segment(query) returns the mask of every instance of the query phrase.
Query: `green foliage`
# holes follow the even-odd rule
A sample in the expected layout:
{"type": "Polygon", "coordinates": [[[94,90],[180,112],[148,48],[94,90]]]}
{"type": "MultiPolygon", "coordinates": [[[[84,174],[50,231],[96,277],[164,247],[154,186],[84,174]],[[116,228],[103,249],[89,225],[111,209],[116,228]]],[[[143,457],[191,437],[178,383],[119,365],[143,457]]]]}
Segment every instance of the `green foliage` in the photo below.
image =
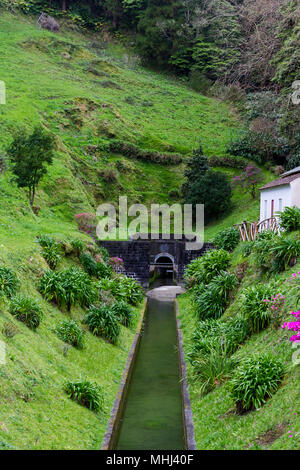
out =
{"type": "Polygon", "coordinates": [[[211,250],[207,252],[201,257],[194,260],[186,267],[184,276],[185,280],[189,285],[193,285],[196,283],[203,283],[207,284],[216,276],[227,269],[229,265],[230,255],[227,251],[222,249],[218,250],[211,250]]]}
{"type": "Polygon", "coordinates": [[[276,238],[274,245],[270,247],[270,252],[273,257],[271,269],[274,272],[280,272],[285,270],[288,266],[296,264],[297,259],[300,255],[300,239],[292,236],[286,237],[280,237],[276,238]]]}
{"type": "Polygon", "coordinates": [[[213,243],[218,249],[222,249],[227,251],[232,252],[238,244],[240,239],[239,231],[236,229],[232,228],[228,228],[218,232],[218,233],[215,238],[214,237],[213,243]]]}
{"type": "Polygon", "coordinates": [[[100,262],[96,262],[92,256],[88,253],[82,253],[79,258],[82,265],[84,269],[87,273],[90,276],[94,276],[98,278],[99,279],[106,278],[110,278],[112,275],[112,268],[107,264],[100,262]]]}
{"type": "Polygon", "coordinates": [[[71,245],[73,249],[74,255],[77,257],[79,257],[82,252],[83,252],[85,248],[85,244],[82,240],[78,239],[72,239],[70,242],[71,245]]]}
{"type": "Polygon", "coordinates": [[[111,152],[120,154],[129,158],[134,158],[142,161],[156,163],[164,165],[174,165],[178,164],[182,162],[182,156],[178,154],[172,153],[161,153],[156,151],[146,150],[141,149],[134,145],[130,143],[115,140],[110,143],[109,148],[111,152]]]}
{"type": "Polygon", "coordinates": [[[42,295],[49,301],[55,301],[59,307],[65,306],[69,312],[72,305],[78,304],[82,306],[88,306],[92,301],[95,295],[93,286],[87,274],[80,270],[74,267],[59,272],[47,271],[41,279],[39,288],[42,295]]]}
{"type": "Polygon", "coordinates": [[[41,179],[47,172],[47,166],[52,164],[53,160],[53,152],[55,148],[55,142],[53,137],[44,131],[42,127],[36,127],[33,132],[33,133],[27,136],[23,131],[16,134],[12,143],[8,148],[7,153],[12,165],[12,171],[15,177],[18,187],[23,188],[28,188],[28,193],[30,205],[33,206],[36,190],[41,179]]]}
{"type": "Polygon", "coordinates": [[[131,278],[124,276],[120,276],[113,279],[101,279],[98,285],[100,290],[110,291],[112,295],[115,299],[119,301],[123,301],[129,304],[136,306],[142,301],[144,296],[144,292],[141,286],[138,282],[131,278]]]}
{"type": "Polygon", "coordinates": [[[242,299],[241,310],[245,315],[248,320],[251,331],[255,333],[259,332],[268,326],[271,320],[271,315],[269,307],[267,302],[263,300],[270,299],[274,291],[274,286],[259,284],[251,287],[244,289],[242,295],[242,299]]]}
{"type": "Polygon", "coordinates": [[[19,282],[15,273],[8,268],[4,267],[0,267],[0,298],[5,295],[7,297],[11,297],[15,294],[19,287],[19,282]]]}
{"type": "Polygon", "coordinates": [[[266,230],[258,234],[256,239],[251,245],[250,247],[253,254],[253,258],[255,266],[262,272],[266,272],[270,270],[272,261],[271,256],[270,248],[274,245],[275,241],[279,236],[270,231],[266,230]]]}
{"type": "Polygon", "coordinates": [[[193,375],[196,380],[201,382],[199,389],[200,395],[204,395],[210,392],[218,385],[219,385],[231,376],[232,372],[236,366],[237,361],[221,352],[219,349],[211,349],[208,355],[197,357],[193,363],[193,375]]]}
{"type": "Polygon", "coordinates": [[[36,300],[26,296],[20,295],[11,298],[10,309],[10,313],[20,321],[24,323],[29,329],[35,330],[39,326],[41,321],[43,317],[43,312],[40,305],[36,300]]]}
{"type": "Polygon", "coordinates": [[[279,218],[280,227],[286,231],[289,232],[293,231],[300,230],[300,208],[294,206],[292,207],[287,207],[283,210],[285,211],[280,212],[277,214],[279,218]]]}
{"type": "Polygon", "coordinates": [[[51,237],[47,235],[42,235],[44,236],[38,236],[37,239],[42,248],[42,255],[48,264],[50,268],[54,270],[57,266],[61,259],[61,245],[56,240],[51,237]]]}
{"type": "Polygon", "coordinates": [[[195,312],[199,320],[204,320],[208,318],[214,318],[216,319],[222,316],[227,306],[230,294],[237,284],[237,279],[235,275],[224,272],[221,272],[221,274],[213,278],[211,282],[200,290],[200,294],[195,293],[194,298],[195,312]]]}
{"type": "Polygon", "coordinates": [[[79,349],[82,349],[84,345],[84,333],[78,324],[75,320],[63,320],[56,328],[56,332],[58,337],[63,341],[79,349]]]}
{"type": "Polygon", "coordinates": [[[125,301],[121,300],[121,301],[117,302],[112,305],[112,309],[114,313],[118,316],[120,323],[126,327],[130,327],[132,324],[134,318],[134,314],[132,308],[125,301]]]}
{"type": "Polygon", "coordinates": [[[113,308],[103,304],[99,306],[92,305],[86,315],[84,319],[84,323],[87,324],[91,332],[96,336],[103,337],[108,341],[113,344],[117,343],[121,332],[120,319],[118,315],[113,308]]]}
{"type": "Polygon", "coordinates": [[[201,146],[197,151],[195,151],[192,158],[187,163],[187,167],[185,173],[186,182],[182,185],[182,192],[184,196],[184,202],[187,204],[192,204],[194,208],[198,204],[204,204],[205,218],[205,223],[219,216],[230,209],[232,192],[230,183],[227,176],[224,173],[211,170],[208,166],[208,160],[203,154],[201,146]]]}
{"type": "Polygon", "coordinates": [[[249,329],[248,320],[239,314],[238,316],[227,321],[209,319],[197,322],[195,330],[192,337],[192,347],[188,354],[189,359],[193,362],[198,356],[210,354],[211,350],[218,350],[224,354],[229,355],[233,354],[249,335],[249,329]]]}
{"type": "Polygon", "coordinates": [[[231,382],[231,394],[238,408],[241,412],[259,408],[277,391],[285,373],[285,368],[283,363],[279,359],[267,354],[263,354],[259,356],[255,356],[245,359],[235,372],[231,382]]]}
{"type": "Polygon", "coordinates": [[[73,382],[69,381],[65,384],[64,389],[65,392],[71,400],[75,401],[81,405],[93,411],[97,412],[103,410],[104,400],[104,394],[102,388],[98,384],[91,382],[87,380],[79,380],[81,381],[73,382]]]}

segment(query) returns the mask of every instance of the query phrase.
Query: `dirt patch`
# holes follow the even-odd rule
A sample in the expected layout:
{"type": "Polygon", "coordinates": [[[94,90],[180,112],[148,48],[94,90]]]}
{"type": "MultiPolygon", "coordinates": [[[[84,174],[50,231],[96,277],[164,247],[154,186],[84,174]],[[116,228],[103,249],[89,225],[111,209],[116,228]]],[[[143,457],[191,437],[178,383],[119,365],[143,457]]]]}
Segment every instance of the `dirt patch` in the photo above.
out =
{"type": "Polygon", "coordinates": [[[274,427],[269,429],[264,433],[259,436],[255,441],[257,444],[263,447],[269,446],[284,434],[289,423],[285,422],[284,423],[280,423],[278,424],[274,427]]]}

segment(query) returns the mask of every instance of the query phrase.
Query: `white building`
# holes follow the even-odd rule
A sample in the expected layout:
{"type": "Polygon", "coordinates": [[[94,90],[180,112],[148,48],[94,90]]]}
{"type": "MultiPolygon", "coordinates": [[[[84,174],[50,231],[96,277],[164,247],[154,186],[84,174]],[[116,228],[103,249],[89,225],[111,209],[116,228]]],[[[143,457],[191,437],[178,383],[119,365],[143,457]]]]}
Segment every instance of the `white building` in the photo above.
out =
{"type": "Polygon", "coordinates": [[[285,207],[291,207],[296,206],[300,208],[300,166],[294,169],[284,173],[277,179],[265,185],[260,189],[261,193],[260,198],[260,221],[270,218],[275,216],[276,212],[283,211],[285,207]]]}

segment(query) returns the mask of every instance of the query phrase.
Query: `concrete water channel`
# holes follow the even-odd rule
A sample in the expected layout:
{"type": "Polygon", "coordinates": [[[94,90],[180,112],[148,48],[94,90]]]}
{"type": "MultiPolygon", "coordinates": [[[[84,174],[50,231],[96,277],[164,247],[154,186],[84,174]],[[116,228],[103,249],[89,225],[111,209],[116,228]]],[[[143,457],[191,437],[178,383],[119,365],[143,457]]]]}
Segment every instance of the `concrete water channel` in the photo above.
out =
{"type": "Polygon", "coordinates": [[[181,287],[165,285],[147,292],[148,300],[140,340],[136,352],[122,411],[115,433],[114,450],[181,450],[187,448],[186,433],[186,426],[184,414],[184,401],[181,378],[181,357],[179,353],[178,333],[175,304],[176,295],[183,291],[181,287]]]}

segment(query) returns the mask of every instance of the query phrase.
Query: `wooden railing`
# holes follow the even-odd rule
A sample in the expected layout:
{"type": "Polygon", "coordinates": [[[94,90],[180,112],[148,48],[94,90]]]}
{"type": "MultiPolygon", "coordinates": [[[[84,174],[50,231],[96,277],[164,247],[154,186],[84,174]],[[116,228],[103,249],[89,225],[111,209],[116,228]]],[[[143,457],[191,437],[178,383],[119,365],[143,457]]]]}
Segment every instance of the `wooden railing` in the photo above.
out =
{"type": "Polygon", "coordinates": [[[259,233],[265,230],[269,230],[276,233],[280,233],[280,228],[278,222],[278,220],[274,217],[263,220],[263,221],[259,222],[248,222],[244,221],[243,223],[234,225],[233,228],[238,228],[240,235],[240,240],[245,241],[251,241],[255,240],[258,234],[259,233]]]}

